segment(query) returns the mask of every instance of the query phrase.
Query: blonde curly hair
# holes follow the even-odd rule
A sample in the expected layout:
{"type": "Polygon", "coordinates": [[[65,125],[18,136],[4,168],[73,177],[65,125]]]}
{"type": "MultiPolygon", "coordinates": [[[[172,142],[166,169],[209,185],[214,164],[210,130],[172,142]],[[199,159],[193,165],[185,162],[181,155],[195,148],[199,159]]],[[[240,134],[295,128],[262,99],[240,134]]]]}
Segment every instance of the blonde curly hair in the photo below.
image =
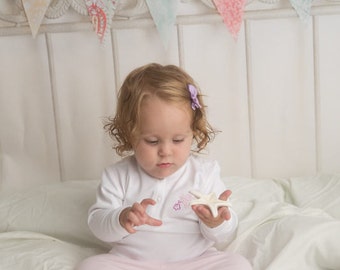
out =
{"type": "Polygon", "coordinates": [[[111,138],[116,142],[113,147],[116,151],[118,155],[123,156],[128,153],[133,151],[133,147],[138,140],[140,125],[140,119],[141,105],[145,97],[152,95],[156,96],[166,102],[173,102],[179,104],[187,104],[191,106],[191,95],[188,89],[188,85],[194,85],[198,91],[197,97],[201,107],[192,110],[192,123],[193,139],[197,143],[195,151],[199,152],[204,149],[209,142],[214,138],[216,131],[211,127],[206,118],[206,113],[203,100],[198,88],[191,76],[186,73],[183,69],[173,65],[163,65],[152,63],[140,67],[134,70],[127,76],[120,89],[118,95],[118,100],[115,117],[109,117],[104,125],[104,129],[108,132],[111,138]]]}

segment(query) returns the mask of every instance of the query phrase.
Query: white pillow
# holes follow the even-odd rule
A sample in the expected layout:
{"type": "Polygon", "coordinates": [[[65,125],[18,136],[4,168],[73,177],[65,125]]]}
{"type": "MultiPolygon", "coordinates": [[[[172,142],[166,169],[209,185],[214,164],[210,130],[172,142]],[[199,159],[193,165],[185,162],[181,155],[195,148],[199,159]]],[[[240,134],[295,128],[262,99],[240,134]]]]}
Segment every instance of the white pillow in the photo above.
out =
{"type": "Polygon", "coordinates": [[[92,246],[98,245],[103,246],[108,246],[97,239],[96,239],[89,229],[87,223],[88,208],[95,202],[96,191],[99,181],[72,181],[36,187],[28,191],[23,191],[4,196],[0,195],[0,232],[15,231],[30,231],[49,235],[65,241],[92,246]]]}

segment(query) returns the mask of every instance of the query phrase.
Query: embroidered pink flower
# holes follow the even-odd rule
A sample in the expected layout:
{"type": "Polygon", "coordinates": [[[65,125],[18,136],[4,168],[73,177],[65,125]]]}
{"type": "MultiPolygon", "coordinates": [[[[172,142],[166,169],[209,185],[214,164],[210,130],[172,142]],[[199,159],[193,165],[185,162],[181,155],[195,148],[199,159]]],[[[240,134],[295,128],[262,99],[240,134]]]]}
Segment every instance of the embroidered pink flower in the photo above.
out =
{"type": "Polygon", "coordinates": [[[194,197],[194,196],[189,193],[184,194],[180,195],[178,200],[174,203],[173,207],[172,207],[174,211],[182,211],[190,207],[190,203],[194,197]]]}
{"type": "Polygon", "coordinates": [[[173,209],[176,211],[182,210],[180,209],[182,208],[181,205],[183,202],[179,200],[173,205],[173,209]]]}

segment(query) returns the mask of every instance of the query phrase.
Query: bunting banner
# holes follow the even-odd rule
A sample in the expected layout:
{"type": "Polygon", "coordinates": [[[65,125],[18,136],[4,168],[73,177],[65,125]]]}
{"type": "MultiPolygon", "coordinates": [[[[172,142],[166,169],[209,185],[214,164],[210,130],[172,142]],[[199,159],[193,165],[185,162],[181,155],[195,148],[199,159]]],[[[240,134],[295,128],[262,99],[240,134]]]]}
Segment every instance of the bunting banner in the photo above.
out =
{"type": "MultiPolygon", "coordinates": [[[[138,0],[145,1],[147,5],[163,44],[165,48],[167,48],[171,38],[176,20],[176,14],[179,0],[138,0]]],[[[85,4],[95,31],[101,43],[105,43],[105,41],[110,32],[111,25],[119,0],[83,0],[85,4]]],[[[242,24],[246,2],[248,0],[212,0],[218,12],[222,17],[224,23],[236,42],[242,24]]],[[[33,37],[36,37],[47,10],[53,0],[22,0],[24,9],[33,37]]],[[[289,0],[291,5],[295,10],[301,21],[306,22],[311,18],[311,12],[312,0],[289,0]]]]}
{"type": "Polygon", "coordinates": [[[33,38],[35,38],[38,32],[43,19],[48,8],[50,4],[51,0],[23,0],[23,5],[26,15],[31,31],[33,38]]]}
{"type": "Polygon", "coordinates": [[[234,39],[235,40],[237,40],[238,36],[243,20],[244,11],[246,2],[246,0],[213,0],[217,10],[221,15],[225,24],[229,30],[229,31],[234,39]]]}
{"type": "Polygon", "coordinates": [[[149,10],[157,29],[162,41],[165,48],[167,48],[173,31],[176,20],[176,14],[178,1],[172,0],[146,0],[149,10]]]}
{"type": "Polygon", "coordinates": [[[109,33],[111,27],[111,23],[114,15],[114,11],[116,7],[117,3],[117,1],[109,0],[85,0],[85,3],[95,31],[101,43],[105,43],[105,41],[109,33]]]}
{"type": "Polygon", "coordinates": [[[314,0],[290,0],[290,2],[292,6],[296,11],[301,21],[305,23],[310,19],[311,15],[311,9],[312,1],[314,0]]]}

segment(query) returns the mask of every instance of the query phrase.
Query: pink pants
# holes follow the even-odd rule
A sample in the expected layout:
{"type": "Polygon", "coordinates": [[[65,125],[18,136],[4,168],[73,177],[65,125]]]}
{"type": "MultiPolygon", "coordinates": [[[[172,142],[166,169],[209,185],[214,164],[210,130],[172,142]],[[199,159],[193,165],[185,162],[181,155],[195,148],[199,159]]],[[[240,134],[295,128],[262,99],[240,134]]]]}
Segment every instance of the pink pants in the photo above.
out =
{"type": "Polygon", "coordinates": [[[162,263],[158,262],[140,261],[130,259],[116,256],[112,254],[103,254],[90,257],[83,261],[75,270],[175,270],[196,270],[200,269],[207,270],[247,270],[251,270],[252,268],[248,261],[240,255],[229,252],[224,252],[213,250],[209,250],[200,256],[192,259],[178,262],[162,263]]]}

